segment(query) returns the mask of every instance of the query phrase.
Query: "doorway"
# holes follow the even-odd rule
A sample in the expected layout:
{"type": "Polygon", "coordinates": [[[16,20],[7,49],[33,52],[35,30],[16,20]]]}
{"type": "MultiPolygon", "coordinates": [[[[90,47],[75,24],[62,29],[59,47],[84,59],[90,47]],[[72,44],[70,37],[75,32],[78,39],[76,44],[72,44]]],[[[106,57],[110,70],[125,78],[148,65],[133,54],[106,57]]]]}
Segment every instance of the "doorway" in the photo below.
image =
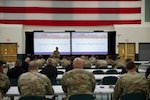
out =
{"type": "Polygon", "coordinates": [[[17,43],[0,43],[0,58],[7,62],[15,62],[17,58],[17,43]]]}
{"type": "Polygon", "coordinates": [[[148,61],[150,61],[150,43],[139,43],[139,60],[148,61]]]}
{"type": "Polygon", "coordinates": [[[121,59],[124,60],[128,58],[131,58],[133,62],[135,59],[135,43],[119,43],[118,48],[118,53],[121,59]]]}

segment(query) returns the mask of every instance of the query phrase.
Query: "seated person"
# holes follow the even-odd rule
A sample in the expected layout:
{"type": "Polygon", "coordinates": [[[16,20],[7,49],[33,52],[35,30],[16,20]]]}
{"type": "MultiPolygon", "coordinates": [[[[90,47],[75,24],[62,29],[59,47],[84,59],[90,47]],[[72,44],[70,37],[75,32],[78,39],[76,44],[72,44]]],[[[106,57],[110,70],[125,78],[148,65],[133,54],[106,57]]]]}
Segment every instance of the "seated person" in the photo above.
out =
{"type": "Polygon", "coordinates": [[[2,94],[0,90],[0,100],[2,100],[3,96],[2,98],[2,94]]]}
{"type": "Polygon", "coordinates": [[[94,55],[90,55],[92,56],[89,58],[89,62],[90,61],[92,65],[95,65],[96,61],[96,59],[94,55]]]}
{"type": "Polygon", "coordinates": [[[117,81],[114,89],[113,98],[112,100],[119,100],[119,99],[121,96],[122,95],[130,93],[141,93],[146,94],[144,95],[148,97],[149,89],[148,81],[146,80],[145,76],[136,72],[136,66],[133,62],[129,62],[126,66],[127,72],[128,70],[127,74],[125,74],[121,76],[120,77],[117,81]]]}
{"type": "Polygon", "coordinates": [[[82,58],[83,64],[83,68],[91,68],[91,63],[88,57],[89,56],[85,56],[82,58]]]}
{"type": "Polygon", "coordinates": [[[108,65],[113,65],[114,64],[114,60],[110,58],[112,57],[109,55],[107,55],[105,60],[107,61],[108,65]]]}
{"type": "Polygon", "coordinates": [[[57,76],[57,69],[54,65],[54,63],[55,63],[53,58],[48,58],[46,62],[46,65],[43,69],[42,67],[42,71],[39,73],[45,74],[49,79],[52,78],[56,78],[57,76]]]}
{"type": "Polygon", "coordinates": [[[83,69],[83,63],[81,59],[79,58],[75,58],[73,62],[73,68],[75,68],[63,74],[62,81],[62,87],[63,91],[67,94],[67,97],[65,99],[69,98],[70,95],[81,94],[92,94],[95,88],[96,81],[93,73],[91,73],[83,69]]]}
{"type": "Polygon", "coordinates": [[[14,78],[18,78],[21,74],[27,72],[21,67],[22,65],[22,61],[19,59],[17,59],[15,63],[15,67],[9,70],[8,69],[7,75],[9,78],[10,79],[14,78]]]}
{"type": "Polygon", "coordinates": [[[54,62],[54,65],[52,65],[56,67],[59,66],[60,61],[52,56],[54,55],[52,54],[48,57],[51,58],[52,58],[54,62]]]}
{"type": "Polygon", "coordinates": [[[6,93],[10,87],[10,82],[8,76],[3,73],[3,61],[0,60],[0,100],[1,100],[6,93]]]}
{"type": "MultiPolygon", "coordinates": [[[[132,59],[128,58],[125,60],[125,66],[130,62],[132,62],[132,59]]],[[[127,73],[126,67],[122,68],[121,74],[123,74],[127,73]]],[[[138,72],[139,74],[138,68],[136,68],[136,72],[138,72]]]]}
{"type": "MultiPolygon", "coordinates": [[[[147,78],[149,85],[149,90],[150,88],[150,65],[146,71],[145,76],[147,78]]],[[[150,100],[150,96],[149,99],[150,100]]]]}
{"type": "Polygon", "coordinates": [[[66,72],[72,70],[73,68],[73,61],[75,58],[75,56],[71,56],[70,59],[70,64],[66,66],[65,72],[66,70],[66,72]]]}
{"type": "Polygon", "coordinates": [[[62,68],[66,68],[66,66],[70,64],[70,62],[65,55],[64,57],[63,55],[63,59],[60,60],[60,66],[61,64],[62,68]]]}
{"type": "Polygon", "coordinates": [[[125,60],[123,60],[118,56],[116,60],[115,60],[113,65],[115,68],[119,68],[123,66],[125,66],[125,60]]]}
{"type": "Polygon", "coordinates": [[[22,67],[27,73],[28,71],[28,70],[30,59],[29,57],[26,57],[24,61],[22,63],[22,67]]]}
{"type": "Polygon", "coordinates": [[[108,64],[106,60],[104,60],[104,59],[101,55],[100,59],[97,59],[96,66],[96,68],[107,68],[108,64]]]}
{"type": "Polygon", "coordinates": [[[46,61],[43,57],[42,55],[38,55],[36,62],[38,63],[40,69],[41,68],[44,66],[44,65],[46,61]]]}
{"type": "Polygon", "coordinates": [[[52,85],[50,81],[46,75],[39,73],[38,72],[39,67],[37,63],[35,62],[37,61],[31,61],[29,64],[29,71],[25,73],[24,73],[19,77],[18,82],[18,88],[19,92],[21,95],[22,96],[30,95],[33,96],[46,96],[44,95],[49,94],[53,95],[54,93],[54,89],[53,91],[52,85]]]}
{"type": "Polygon", "coordinates": [[[149,65],[148,69],[147,69],[145,74],[146,78],[148,78],[150,74],[150,67],[149,65]]]}

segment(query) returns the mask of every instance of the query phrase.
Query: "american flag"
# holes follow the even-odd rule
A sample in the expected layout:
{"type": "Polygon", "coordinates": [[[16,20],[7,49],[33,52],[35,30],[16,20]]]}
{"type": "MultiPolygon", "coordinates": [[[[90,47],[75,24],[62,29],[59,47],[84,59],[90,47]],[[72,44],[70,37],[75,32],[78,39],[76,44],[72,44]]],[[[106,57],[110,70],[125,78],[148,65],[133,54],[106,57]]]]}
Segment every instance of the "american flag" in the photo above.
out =
{"type": "Polygon", "coordinates": [[[26,25],[45,26],[101,26],[119,24],[141,24],[141,0],[0,0],[0,24],[21,24],[26,25]]]}

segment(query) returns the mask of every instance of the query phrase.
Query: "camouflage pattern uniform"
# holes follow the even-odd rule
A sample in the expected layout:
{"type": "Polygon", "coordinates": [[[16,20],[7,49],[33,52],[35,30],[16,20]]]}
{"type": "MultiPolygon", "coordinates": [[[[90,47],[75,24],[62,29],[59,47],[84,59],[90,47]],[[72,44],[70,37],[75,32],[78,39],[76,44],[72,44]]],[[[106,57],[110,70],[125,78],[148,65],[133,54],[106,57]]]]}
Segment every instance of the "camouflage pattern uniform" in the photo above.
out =
{"type": "Polygon", "coordinates": [[[105,67],[106,69],[108,65],[107,62],[107,61],[100,59],[102,60],[97,60],[96,64],[96,68],[104,67],[103,68],[105,67]]]}
{"type": "Polygon", "coordinates": [[[125,61],[120,59],[117,59],[114,63],[116,68],[123,67],[121,66],[125,66],[125,61]]]}
{"type": "Polygon", "coordinates": [[[90,68],[91,66],[91,62],[90,61],[86,59],[87,60],[83,60],[83,67],[86,68],[90,68]]]}
{"type": "Polygon", "coordinates": [[[2,93],[0,93],[2,97],[4,96],[10,87],[10,82],[8,76],[3,73],[0,72],[0,92],[2,93]]]}
{"type": "Polygon", "coordinates": [[[108,65],[113,65],[114,64],[114,60],[110,59],[105,59],[106,62],[107,60],[108,65]]]}
{"type": "Polygon", "coordinates": [[[43,68],[42,67],[45,63],[43,59],[37,59],[36,62],[38,63],[39,67],[39,68],[43,68]]]}
{"type": "Polygon", "coordinates": [[[120,77],[116,83],[114,90],[113,99],[111,100],[119,100],[119,99],[121,96],[122,95],[129,93],[134,93],[132,92],[136,93],[134,92],[139,93],[144,93],[147,97],[148,95],[149,90],[148,87],[148,82],[145,77],[145,76],[140,74],[136,72],[128,72],[128,73],[121,76],[120,77]]]}
{"type": "Polygon", "coordinates": [[[61,58],[60,63],[63,68],[67,68],[65,67],[70,64],[70,60],[69,62],[66,58],[63,59],[62,60],[61,58]]]}
{"type": "Polygon", "coordinates": [[[59,51],[56,51],[56,49],[53,53],[53,58],[60,59],[60,55],[59,51]]]}
{"type": "Polygon", "coordinates": [[[95,65],[96,61],[96,58],[93,56],[92,55],[89,59],[89,60],[91,63],[91,64],[95,65]]]}
{"type": "Polygon", "coordinates": [[[93,93],[93,92],[95,88],[96,81],[94,76],[93,73],[91,73],[87,71],[83,70],[85,69],[81,69],[75,68],[77,69],[74,69],[63,74],[62,81],[62,88],[65,93],[67,93],[68,97],[71,95],[78,94],[89,94],[93,93]]]}
{"type": "Polygon", "coordinates": [[[18,87],[19,91],[22,96],[27,95],[43,96],[45,96],[47,94],[54,94],[54,89],[53,91],[52,85],[50,81],[47,76],[36,72],[29,72],[22,74],[19,78],[18,83],[18,87]]]}
{"type": "Polygon", "coordinates": [[[3,98],[2,95],[1,90],[0,93],[0,100],[4,100],[1,98],[3,98]]]}

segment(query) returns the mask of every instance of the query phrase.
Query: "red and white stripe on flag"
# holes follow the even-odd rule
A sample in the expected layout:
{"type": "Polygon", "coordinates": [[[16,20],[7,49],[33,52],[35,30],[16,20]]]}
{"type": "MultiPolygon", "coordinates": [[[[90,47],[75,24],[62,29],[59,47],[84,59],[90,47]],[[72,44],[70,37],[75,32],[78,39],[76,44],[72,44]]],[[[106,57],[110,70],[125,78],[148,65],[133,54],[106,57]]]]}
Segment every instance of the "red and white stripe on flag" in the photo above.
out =
{"type": "Polygon", "coordinates": [[[102,26],[106,25],[123,24],[141,24],[141,0],[0,0],[0,23],[9,24],[21,24],[28,25],[53,26],[102,26]]]}

